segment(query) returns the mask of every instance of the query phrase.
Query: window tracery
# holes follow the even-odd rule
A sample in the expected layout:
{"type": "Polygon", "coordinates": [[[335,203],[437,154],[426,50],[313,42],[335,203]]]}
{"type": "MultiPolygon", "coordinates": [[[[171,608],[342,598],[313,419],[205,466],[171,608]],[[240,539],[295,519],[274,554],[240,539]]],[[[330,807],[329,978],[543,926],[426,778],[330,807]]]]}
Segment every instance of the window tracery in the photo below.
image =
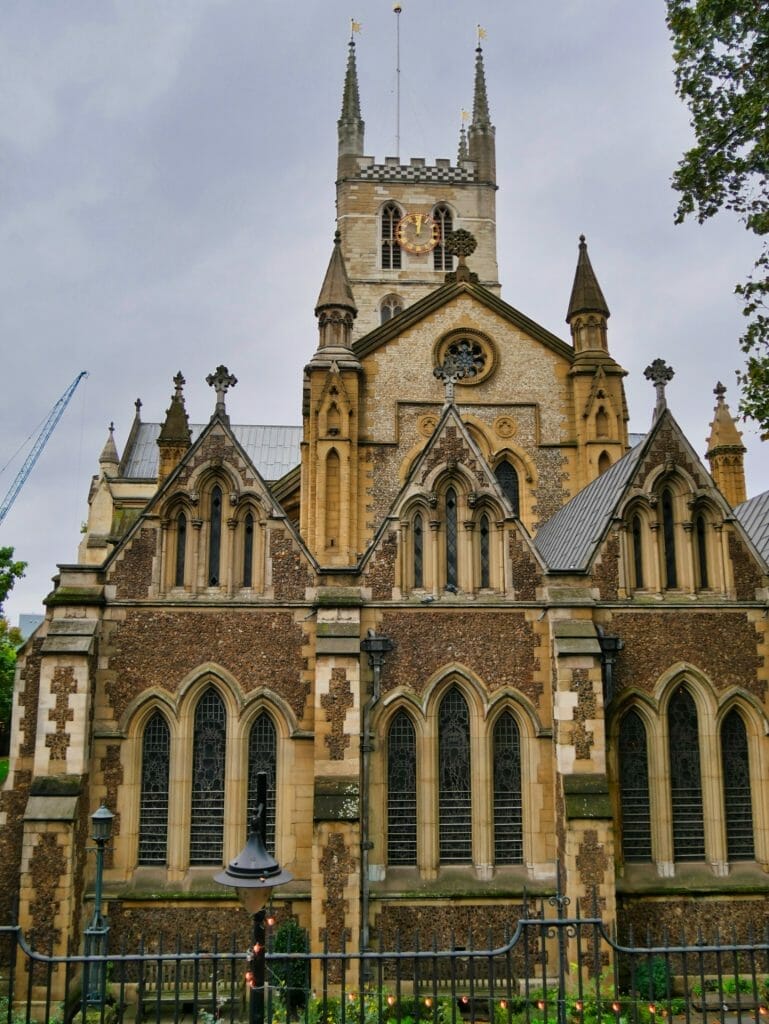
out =
{"type": "Polygon", "coordinates": [[[433,259],[434,269],[438,271],[453,271],[453,257],[446,249],[446,239],[453,229],[453,219],[451,209],[444,204],[440,204],[434,208],[432,216],[438,227],[438,242],[433,251],[433,259]]]}
{"type": "Polygon", "coordinates": [[[648,754],[646,729],[638,712],[632,709],[621,719],[619,736],[621,832],[624,859],[629,862],[648,861],[652,858],[651,825],[651,813],[648,754]]]}
{"type": "Polygon", "coordinates": [[[681,686],[671,698],[668,708],[669,757],[674,859],[678,861],[690,861],[705,860],[703,799],[700,760],[698,718],[694,700],[686,688],[681,686]]]}
{"type": "Polygon", "coordinates": [[[145,726],[142,739],[141,788],[139,815],[139,830],[138,863],[142,865],[165,864],[167,855],[169,783],[170,760],[170,733],[165,719],[159,711],[155,711],[145,726]]]}
{"type": "Polygon", "coordinates": [[[398,207],[393,203],[387,203],[382,210],[381,219],[381,253],[382,269],[400,269],[402,264],[401,249],[396,237],[397,227],[402,215],[398,207]]]}
{"type": "Polygon", "coordinates": [[[523,807],[522,802],[520,730],[510,711],[504,711],[494,725],[493,744],[494,858],[497,865],[523,863],[523,807]]]}
{"type": "Polygon", "coordinates": [[[276,794],[277,784],[277,741],[275,727],[268,713],[263,711],[256,716],[249,733],[248,750],[248,822],[252,821],[256,811],[257,777],[258,773],[266,773],[267,779],[266,819],[266,844],[268,851],[275,853],[276,794]]]}
{"type": "Polygon", "coordinates": [[[439,808],[439,855],[441,863],[472,863],[472,822],[469,712],[467,702],[455,684],[448,691],[440,703],[438,720],[439,760],[438,770],[439,782],[438,804],[439,808]]]}
{"type": "Polygon", "coordinates": [[[398,295],[392,294],[385,297],[382,301],[380,307],[380,323],[383,324],[403,312],[404,305],[403,301],[398,295]]]}
{"type": "Polygon", "coordinates": [[[226,713],[223,700],[214,688],[210,687],[201,697],[195,709],[192,770],[192,792],[190,822],[190,864],[221,864],[223,859],[223,848],[225,788],[226,713]]]}
{"type": "Polygon", "coordinates": [[[389,865],[415,865],[417,861],[417,765],[416,736],[413,723],[405,711],[399,710],[393,718],[388,731],[387,752],[387,860],[389,865]]]}

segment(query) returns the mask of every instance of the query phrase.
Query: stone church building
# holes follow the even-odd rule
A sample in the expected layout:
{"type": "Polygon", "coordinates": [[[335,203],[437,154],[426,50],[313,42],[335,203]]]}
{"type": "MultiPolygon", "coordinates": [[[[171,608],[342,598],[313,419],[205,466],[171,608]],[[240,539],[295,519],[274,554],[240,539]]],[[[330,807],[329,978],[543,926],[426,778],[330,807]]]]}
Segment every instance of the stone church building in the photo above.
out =
{"type": "Polygon", "coordinates": [[[470,928],[483,938],[517,919],[524,893],[554,893],[558,874],[571,901],[597,895],[604,918],[641,928],[690,923],[764,924],[769,908],[769,492],[746,501],[742,443],[719,384],[704,464],[666,404],[671,369],[649,352],[648,433],[629,434],[623,370],[610,353],[609,309],[581,238],[573,283],[563,282],[568,338],[556,337],[501,299],[496,256],[496,148],[480,47],[476,52],[472,122],[461,132],[457,161],[366,157],[354,49],[350,43],[338,129],[337,233],[308,334],[300,426],[233,425],[227,413],[227,393],[237,382],[228,367],[213,368],[210,422],[190,423],[179,372],[168,408],[146,421],[140,402],[121,453],[110,429],[89,494],[88,520],[76,563],[61,565],[44,622],[20,652],[13,716],[10,776],[0,798],[0,919],[18,921],[44,948],[78,940],[93,904],[89,817],[103,799],[116,816],[104,881],[112,941],[131,945],[141,932],[192,938],[232,928],[235,897],[212,878],[244,845],[258,771],[268,774],[268,842],[294,880],[275,893],[276,905],[308,927],[313,947],[363,941],[470,928]]]}

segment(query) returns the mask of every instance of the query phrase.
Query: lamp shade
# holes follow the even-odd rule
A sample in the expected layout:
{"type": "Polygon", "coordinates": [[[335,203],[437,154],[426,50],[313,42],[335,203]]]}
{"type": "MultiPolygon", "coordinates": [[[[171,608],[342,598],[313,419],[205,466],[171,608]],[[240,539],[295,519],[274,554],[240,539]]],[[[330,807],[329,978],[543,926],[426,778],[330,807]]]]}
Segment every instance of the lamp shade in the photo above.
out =
{"type": "MultiPolygon", "coordinates": [[[[241,894],[239,890],[268,890],[292,880],[293,876],[290,872],[284,870],[266,849],[259,829],[255,828],[249,836],[245,847],[228,865],[225,869],[214,876],[214,881],[220,884],[232,886],[238,890],[244,903],[249,909],[258,899],[257,894],[241,894]]],[[[263,906],[269,894],[268,891],[261,906],[263,906]]]]}
{"type": "Polygon", "coordinates": [[[91,836],[97,843],[102,842],[107,842],[111,835],[114,816],[112,812],[108,809],[103,800],[101,805],[91,816],[92,829],[91,836]]]}

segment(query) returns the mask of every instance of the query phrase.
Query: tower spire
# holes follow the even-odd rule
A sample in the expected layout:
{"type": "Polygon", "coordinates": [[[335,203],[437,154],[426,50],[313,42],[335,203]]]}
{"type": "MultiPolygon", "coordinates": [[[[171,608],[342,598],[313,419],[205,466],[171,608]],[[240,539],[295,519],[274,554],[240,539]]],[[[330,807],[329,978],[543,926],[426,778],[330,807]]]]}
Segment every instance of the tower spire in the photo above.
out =
{"type": "Polygon", "coordinates": [[[468,159],[467,132],[465,126],[465,120],[467,116],[467,112],[463,109],[461,112],[461,120],[459,138],[457,161],[458,165],[463,161],[468,159]]]}
{"type": "Polygon", "coordinates": [[[741,440],[742,436],[737,429],[736,423],[724,398],[727,389],[719,381],[714,389],[717,401],[711,428],[706,455],[710,464],[711,472],[715,482],[733,508],[746,500],[746,487],[744,469],[744,456],[746,449],[741,440]]]}
{"type": "Polygon", "coordinates": [[[351,35],[348,47],[348,54],[340,117],[338,121],[338,178],[343,178],[355,172],[357,165],[357,158],[363,155],[364,143],[364,122],[361,117],[360,99],[357,72],[354,33],[360,30],[360,25],[353,21],[351,25],[351,35]]]}
{"type": "Polygon", "coordinates": [[[478,43],[475,53],[475,72],[472,121],[468,132],[469,144],[469,158],[475,161],[477,178],[481,182],[496,186],[495,129],[491,123],[490,117],[481,40],[485,35],[484,30],[478,25],[478,43]]]}

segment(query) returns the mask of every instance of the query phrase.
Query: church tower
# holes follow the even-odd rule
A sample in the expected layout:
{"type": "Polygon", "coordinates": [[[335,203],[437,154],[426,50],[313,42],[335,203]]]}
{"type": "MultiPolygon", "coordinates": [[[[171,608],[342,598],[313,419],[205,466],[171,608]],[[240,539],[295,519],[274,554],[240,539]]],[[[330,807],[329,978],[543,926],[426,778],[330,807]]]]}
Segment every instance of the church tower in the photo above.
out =
{"type": "Polygon", "coordinates": [[[386,157],[384,163],[376,163],[374,157],[364,155],[364,124],[362,120],[354,41],[350,39],[341,113],[338,123],[337,224],[342,240],[342,251],[358,311],[354,336],[366,334],[444,282],[445,274],[455,269],[455,258],[444,248],[448,232],[461,228],[471,232],[478,242],[472,265],[483,285],[499,294],[496,246],[496,189],[495,130],[490,120],[482,48],[476,48],[473,118],[467,133],[462,126],[457,162],[438,158],[433,166],[423,157],[414,157],[402,164],[399,156],[386,157]]]}

